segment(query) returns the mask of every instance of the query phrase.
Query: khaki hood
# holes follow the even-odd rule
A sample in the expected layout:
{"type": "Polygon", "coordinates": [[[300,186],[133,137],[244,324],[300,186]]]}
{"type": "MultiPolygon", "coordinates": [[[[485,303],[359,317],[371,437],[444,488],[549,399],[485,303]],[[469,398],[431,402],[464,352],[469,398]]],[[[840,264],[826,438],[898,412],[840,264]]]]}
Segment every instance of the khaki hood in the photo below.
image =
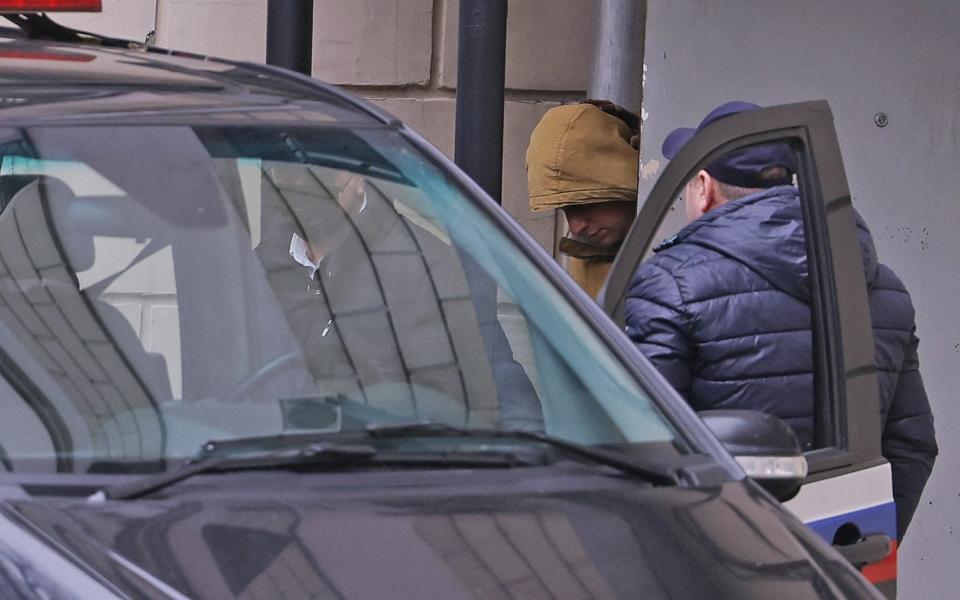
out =
{"type": "Polygon", "coordinates": [[[631,131],[621,119],[606,113],[591,104],[576,104],[557,107],[547,112],[533,131],[526,155],[527,176],[531,211],[543,211],[574,204],[584,204],[616,200],[636,201],[637,195],[639,152],[630,145],[631,131]]]}

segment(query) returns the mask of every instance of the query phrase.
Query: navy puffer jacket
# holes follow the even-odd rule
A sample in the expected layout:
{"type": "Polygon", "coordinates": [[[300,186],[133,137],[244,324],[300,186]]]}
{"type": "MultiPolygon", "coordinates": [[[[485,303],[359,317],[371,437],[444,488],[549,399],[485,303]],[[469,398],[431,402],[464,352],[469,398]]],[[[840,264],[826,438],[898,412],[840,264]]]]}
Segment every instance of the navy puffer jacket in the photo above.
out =
{"type": "MultiPolygon", "coordinates": [[[[812,446],[813,412],[813,374],[811,315],[806,250],[800,205],[795,187],[779,186],[732,201],[707,213],[658,248],[655,256],[643,263],[632,281],[625,306],[627,334],[696,410],[734,408],[759,410],[778,416],[792,426],[806,450],[812,446]]],[[[873,241],[864,223],[858,221],[875,341],[883,431],[882,449],[892,468],[899,537],[906,530],[937,455],[933,419],[918,366],[914,311],[908,292],[892,270],[878,263],[873,241]]]]}

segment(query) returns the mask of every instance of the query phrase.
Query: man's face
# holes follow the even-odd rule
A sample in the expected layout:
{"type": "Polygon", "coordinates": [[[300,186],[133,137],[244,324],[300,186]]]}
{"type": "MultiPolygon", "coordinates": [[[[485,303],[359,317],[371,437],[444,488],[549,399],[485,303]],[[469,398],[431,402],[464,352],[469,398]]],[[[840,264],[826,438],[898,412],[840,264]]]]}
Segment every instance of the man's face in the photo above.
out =
{"type": "Polygon", "coordinates": [[[636,215],[636,203],[628,201],[610,201],[581,205],[574,205],[563,207],[570,231],[572,237],[602,246],[611,246],[620,243],[625,237],[636,215]]]}

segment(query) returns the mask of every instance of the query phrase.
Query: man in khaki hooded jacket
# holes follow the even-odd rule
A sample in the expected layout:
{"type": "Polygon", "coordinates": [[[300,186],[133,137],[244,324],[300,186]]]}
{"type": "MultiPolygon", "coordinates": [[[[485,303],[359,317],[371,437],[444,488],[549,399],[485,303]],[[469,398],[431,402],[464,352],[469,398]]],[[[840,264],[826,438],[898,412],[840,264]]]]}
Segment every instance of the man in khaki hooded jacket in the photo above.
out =
{"type": "Polygon", "coordinates": [[[613,260],[636,214],[637,186],[639,158],[636,144],[637,116],[606,101],[588,101],[581,104],[560,106],[547,112],[532,133],[526,156],[528,184],[531,211],[563,209],[570,233],[560,241],[559,250],[571,257],[568,271],[590,296],[596,297],[605,281],[613,260]]]}

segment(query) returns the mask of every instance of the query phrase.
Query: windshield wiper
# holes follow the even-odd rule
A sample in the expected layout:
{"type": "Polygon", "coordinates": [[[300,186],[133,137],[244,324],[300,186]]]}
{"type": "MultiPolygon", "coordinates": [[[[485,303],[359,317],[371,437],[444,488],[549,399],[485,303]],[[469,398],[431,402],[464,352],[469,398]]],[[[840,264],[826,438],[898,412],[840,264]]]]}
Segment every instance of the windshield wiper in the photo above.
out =
{"type": "Polygon", "coordinates": [[[527,466],[532,463],[510,453],[452,451],[384,452],[370,444],[346,443],[330,443],[331,437],[366,440],[408,438],[451,438],[523,440],[541,443],[556,448],[576,457],[613,468],[655,484],[676,485],[681,479],[679,471],[669,466],[531,431],[467,428],[429,422],[397,425],[370,425],[366,430],[272,435],[209,442],[204,444],[199,457],[188,461],[176,469],[104,488],[87,498],[91,502],[134,499],[167,487],[198,474],[217,472],[329,465],[341,468],[378,466],[457,467],[469,468],[527,466]]]}
{"type": "Polygon", "coordinates": [[[302,465],[336,464],[346,466],[368,462],[376,456],[376,449],[368,445],[339,445],[311,444],[304,447],[255,454],[251,456],[236,456],[228,454],[214,454],[187,461],[181,467],[165,472],[136,479],[130,482],[105,487],[87,498],[88,502],[103,502],[107,500],[125,500],[137,498],[169,486],[198,474],[221,471],[232,471],[250,469],[264,469],[302,465]]]}
{"type": "Polygon", "coordinates": [[[247,470],[264,470],[281,468],[330,466],[339,469],[363,467],[474,468],[505,468],[531,465],[531,461],[522,459],[510,453],[443,451],[389,453],[381,451],[368,444],[333,444],[316,441],[304,444],[302,435],[289,436],[287,445],[267,451],[255,447],[266,440],[277,445],[284,436],[255,437],[225,442],[209,442],[205,444],[200,457],[188,461],[178,468],[165,472],[106,487],[88,497],[88,502],[103,502],[109,500],[128,500],[138,498],[170,486],[198,474],[247,470]],[[230,444],[231,448],[241,448],[247,443],[247,452],[223,452],[219,444],[230,444]]]}
{"type": "Polygon", "coordinates": [[[367,436],[374,438],[426,437],[467,438],[485,438],[514,439],[536,441],[556,448],[578,457],[600,464],[611,467],[653,483],[668,485],[676,485],[680,483],[680,475],[678,470],[667,465],[639,459],[635,457],[626,457],[618,453],[573,442],[538,432],[519,430],[464,428],[438,423],[427,422],[414,424],[373,426],[367,427],[367,436]]]}

